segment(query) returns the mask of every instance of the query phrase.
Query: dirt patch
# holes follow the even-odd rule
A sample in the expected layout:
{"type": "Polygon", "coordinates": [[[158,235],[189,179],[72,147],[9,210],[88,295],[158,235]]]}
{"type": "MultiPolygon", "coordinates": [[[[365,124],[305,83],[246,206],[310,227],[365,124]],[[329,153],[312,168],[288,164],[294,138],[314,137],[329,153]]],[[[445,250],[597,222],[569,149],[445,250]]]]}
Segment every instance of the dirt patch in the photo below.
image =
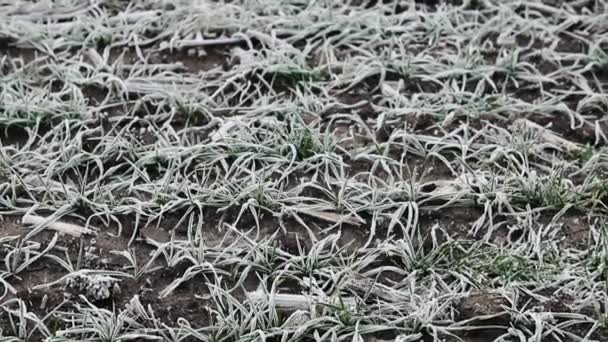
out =
{"type": "Polygon", "coordinates": [[[579,124],[577,128],[572,128],[570,120],[565,116],[560,119],[556,120],[556,118],[549,117],[541,118],[535,118],[534,121],[540,125],[546,127],[560,135],[567,140],[585,145],[595,146],[595,130],[593,126],[589,124],[579,124]]]}
{"type": "Polygon", "coordinates": [[[25,49],[10,47],[3,47],[0,43],[0,56],[6,56],[12,59],[20,59],[23,63],[25,65],[33,61],[39,56],[43,55],[42,53],[36,50],[30,49],[25,49]]]}
{"type": "Polygon", "coordinates": [[[166,51],[158,51],[160,52],[145,55],[150,57],[149,63],[179,63],[183,65],[186,71],[193,73],[208,71],[213,69],[226,67],[227,63],[227,59],[230,54],[228,47],[218,47],[220,48],[192,49],[184,51],[178,51],[174,52],[166,51]]]}
{"type": "Polygon", "coordinates": [[[561,243],[564,248],[572,248],[585,249],[594,240],[590,229],[590,225],[593,224],[588,217],[580,216],[575,216],[573,217],[568,217],[564,218],[561,224],[561,231],[562,235],[561,239],[561,243]]]}
{"type": "MultiPolygon", "coordinates": [[[[471,239],[476,239],[476,237],[471,235],[471,228],[473,224],[483,213],[482,209],[478,208],[464,207],[449,207],[436,211],[434,210],[422,213],[420,217],[420,231],[430,235],[432,227],[438,227],[443,229],[453,239],[462,239],[466,240],[471,239]]],[[[438,240],[439,243],[443,242],[446,237],[442,231],[436,231],[438,240]]]]}
{"type": "Polygon", "coordinates": [[[19,224],[18,220],[14,217],[3,217],[0,223],[0,238],[2,237],[15,236],[19,236],[25,232],[27,232],[26,228],[19,224]]]}
{"type": "Polygon", "coordinates": [[[498,337],[508,328],[510,321],[509,316],[505,309],[509,304],[507,300],[499,294],[487,293],[482,292],[473,294],[463,299],[457,306],[459,321],[469,321],[471,326],[494,326],[493,328],[473,331],[466,334],[467,338],[478,339],[483,337],[491,339],[498,337]],[[504,326],[504,329],[498,328],[496,326],[504,326]]]}

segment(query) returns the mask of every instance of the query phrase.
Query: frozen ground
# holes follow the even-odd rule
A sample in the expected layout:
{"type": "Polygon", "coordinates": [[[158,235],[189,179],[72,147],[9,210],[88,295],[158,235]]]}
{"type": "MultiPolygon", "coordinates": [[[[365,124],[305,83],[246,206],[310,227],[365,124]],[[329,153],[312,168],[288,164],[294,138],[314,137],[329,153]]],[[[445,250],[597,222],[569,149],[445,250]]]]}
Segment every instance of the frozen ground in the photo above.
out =
{"type": "Polygon", "coordinates": [[[132,1],[55,0],[49,1],[0,0],[0,260],[0,341],[407,341],[524,342],[608,340],[608,136],[608,2],[601,0],[340,1],[336,0],[132,1]]]}

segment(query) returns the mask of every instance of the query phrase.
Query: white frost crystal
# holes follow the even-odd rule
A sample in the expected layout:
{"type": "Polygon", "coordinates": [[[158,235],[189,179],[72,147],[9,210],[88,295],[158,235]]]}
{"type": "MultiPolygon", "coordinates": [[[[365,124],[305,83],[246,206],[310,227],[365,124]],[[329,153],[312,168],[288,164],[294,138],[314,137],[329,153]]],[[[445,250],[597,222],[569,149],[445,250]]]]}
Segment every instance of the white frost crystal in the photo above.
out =
{"type": "Polygon", "coordinates": [[[95,301],[102,301],[111,298],[114,289],[118,282],[117,279],[107,276],[95,275],[77,274],[66,279],[65,285],[66,292],[73,294],[80,294],[84,295],[89,299],[95,301]]]}

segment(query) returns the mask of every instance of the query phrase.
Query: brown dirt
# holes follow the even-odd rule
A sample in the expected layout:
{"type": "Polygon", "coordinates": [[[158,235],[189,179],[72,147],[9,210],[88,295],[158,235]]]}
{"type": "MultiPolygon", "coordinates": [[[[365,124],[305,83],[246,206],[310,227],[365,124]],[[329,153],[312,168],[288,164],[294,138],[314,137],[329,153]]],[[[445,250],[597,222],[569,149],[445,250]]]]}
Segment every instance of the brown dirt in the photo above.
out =
{"type": "Polygon", "coordinates": [[[0,57],[4,56],[8,56],[9,58],[16,59],[21,59],[23,62],[23,64],[27,64],[43,54],[38,51],[31,49],[24,49],[9,47],[3,48],[0,44],[0,57]]]}
{"type": "Polygon", "coordinates": [[[583,250],[588,247],[593,238],[591,235],[590,225],[592,224],[590,217],[582,217],[577,215],[577,216],[566,217],[562,219],[561,226],[561,231],[562,235],[560,242],[563,248],[577,248],[583,250]]]}
{"type": "MultiPolygon", "coordinates": [[[[230,47],[212,47],[214,48],[201,49],[179,50],[172,51],[153,48],[142,49],[142,55],[148,58],[144,61],[149,64],[173,64],[177,63],[183,65],[183,70],[192,73],[197,73],[200,71],[208,71],[225,65],[226,59],[229,55],[230,47]]],[[[122,56],[123,63],[134,64],[140,62],[144,62],[133,48],[125,48],[123,49],[115,49],[111,51],[110,58],[110,63],[114,63],[118,58],[122,56]]]]}
{"type": "Polygon", "coordinates": [[[491,318],[474,320],[468,325],[475,326],[504,326],[505,330],[496,328],[476,330],[463,334],[468,338],[473,340],[481,340],[484,338],[488,341],[492,340],[504,333],[510,322],[508,316],[505,311],[505,307],[509,307],[508,300],[497,294],[480,292],[471,295],[465,298],[459,303],[458,308],[459,315],[457,320],[462,321],[473,319],[482,316],[492,316],[491,318]]]}
{"type": "Polygon", "coordinates": [[[498,317],[488,319],[487,322],[491,322],[491,324],[503,325],[509,321],[504,319],[505,307],[509,306],[508,301],[499,294],[481,292],[479,293],[475,293],[462,300],[459,305],[459,321],[466,320],[475,318],[479,316],[491,316],[498,315],[498,317]]]}

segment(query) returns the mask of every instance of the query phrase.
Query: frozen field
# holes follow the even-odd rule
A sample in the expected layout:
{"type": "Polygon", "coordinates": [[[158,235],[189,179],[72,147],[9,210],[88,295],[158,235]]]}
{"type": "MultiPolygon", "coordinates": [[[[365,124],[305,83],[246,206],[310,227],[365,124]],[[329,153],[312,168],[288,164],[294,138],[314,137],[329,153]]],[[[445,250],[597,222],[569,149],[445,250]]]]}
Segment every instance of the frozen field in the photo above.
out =
{"type": "Polygon", "coordinates": [[[608,2],[604,0],[466,0],[462,1],[268,0],[200,1],[89,0],[0,0],[0,337],[0,341],[192,341],[515,342],[608,341],[608,2]]]}

